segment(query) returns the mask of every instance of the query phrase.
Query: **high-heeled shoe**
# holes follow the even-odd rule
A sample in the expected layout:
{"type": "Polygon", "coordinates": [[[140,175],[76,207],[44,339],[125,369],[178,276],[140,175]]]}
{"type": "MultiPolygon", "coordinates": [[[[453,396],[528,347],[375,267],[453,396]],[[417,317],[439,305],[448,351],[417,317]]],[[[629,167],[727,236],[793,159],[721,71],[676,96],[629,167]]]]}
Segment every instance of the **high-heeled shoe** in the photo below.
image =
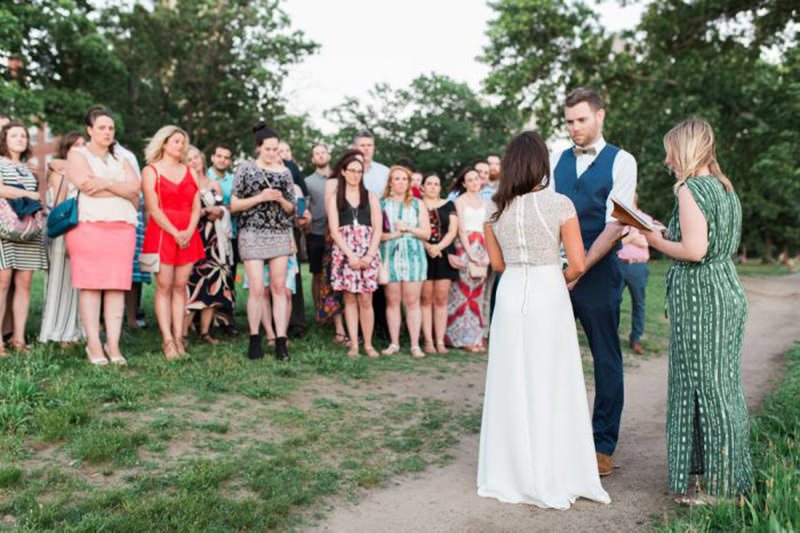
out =
{"type": "Polygon", "coordinates": [[[99,366],[103,366],[108,364],[108,360],[106,358],[104,354],[100,356],[93,356],[87,344],[85,348],[86,355],[88,360],[90,364],[99,366]]]}
{"type": "Polygon", "coordinates": [[[126,366],[127,362],[126,358],[120,354],[120,355],[116,357],[111,355],[109,355],[110,351],[107,344],[104,344],[103,348],[107,358],[112,364],[116,364],[122,366],[126,366]]]}

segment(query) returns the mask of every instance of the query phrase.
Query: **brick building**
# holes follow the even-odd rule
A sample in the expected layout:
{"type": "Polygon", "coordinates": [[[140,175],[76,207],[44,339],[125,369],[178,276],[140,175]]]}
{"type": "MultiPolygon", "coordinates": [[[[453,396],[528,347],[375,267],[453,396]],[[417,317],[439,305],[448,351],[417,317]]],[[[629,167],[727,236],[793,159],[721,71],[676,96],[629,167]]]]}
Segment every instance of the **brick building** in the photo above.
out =
{"type": "Polygon", "coordinates": [[[53,135],[45,123],[38,126],[33,126],[29,127],[30,143],[32,155],[28,165],[35,169],[34,171],[40,180],[46,177],[47,164],[54,158],[58,148],[59,138],[53,135]]]}

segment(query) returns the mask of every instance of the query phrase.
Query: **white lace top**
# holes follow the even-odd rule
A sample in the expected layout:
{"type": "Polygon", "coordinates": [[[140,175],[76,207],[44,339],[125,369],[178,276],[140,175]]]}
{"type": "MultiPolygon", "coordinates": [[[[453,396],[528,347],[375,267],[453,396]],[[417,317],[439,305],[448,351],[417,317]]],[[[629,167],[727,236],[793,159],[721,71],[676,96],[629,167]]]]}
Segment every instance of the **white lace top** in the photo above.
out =
{"type": "Polygon", "coordinates": [[[560,247],[561,241],[560,228],[563,223],[576,215],[575,208],[569,198],[548,188],[543,190],[529,193],[515,198],[492,227],[503,254],[504,260],[507,265],[517,264],[540,265],[560,264],[560,247]]]}

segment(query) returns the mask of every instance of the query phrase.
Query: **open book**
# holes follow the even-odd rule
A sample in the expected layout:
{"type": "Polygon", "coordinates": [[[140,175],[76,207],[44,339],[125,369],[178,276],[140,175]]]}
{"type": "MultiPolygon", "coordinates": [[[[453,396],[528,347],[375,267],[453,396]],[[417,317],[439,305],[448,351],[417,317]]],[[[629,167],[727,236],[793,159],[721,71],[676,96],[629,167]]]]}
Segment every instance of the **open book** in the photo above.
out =
{"type": "Polygon", "coordinates": [[[627,206],[614,196],[611,199],[613,206],[612,216],[623,224],[634,227],[641,231],[662,231],[666,229],[663,225],[655,222],[649,222],[642,217],[633,209],[627,206]]]}

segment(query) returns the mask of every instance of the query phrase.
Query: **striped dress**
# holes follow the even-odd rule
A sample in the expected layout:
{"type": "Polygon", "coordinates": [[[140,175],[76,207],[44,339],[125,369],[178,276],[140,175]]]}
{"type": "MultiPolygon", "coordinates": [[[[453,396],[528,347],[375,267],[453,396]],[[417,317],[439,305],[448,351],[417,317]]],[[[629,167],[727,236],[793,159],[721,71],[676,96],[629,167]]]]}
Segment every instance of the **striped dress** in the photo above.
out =
{"type": "MultiPolygon", "coordinates": [[[[50,266],[45,279],[42,317],[39,338],[40,342],[70,342],[81,341],[84,337],[79,316],[79,290],[72,287],[70,259],[66,252],[66,243],[63,235],[52,239],[48,239],[48,249],[50,261],[50,266]]],[[[47,200],[48,208],[52,210],[55,204],[55,194],[50,188],[47,193],[47,200]]],[[[67,197],[74,197],[76,193],[74,186],[68,182],[67,197]]]]}
{"type": "MultiPolygon", "coordinates": [[[[43,241],[43,234],[28,242],[16,242],[0,239],[0,270],[10,269],[19,270],[46,270],[48,266],[47,256],[43,241]]],[[[18,164],[6,159],[0,159],[0,178],[4,185],[21,184],[29,191],[38,191],[38,181],[25,164],[18,164]]]]}
{"type": "MultiPolygon", "coordinates": [[[[426,281],[427,277],[427,257],[422,240],[408,233],[404,233],[399,237],[381,243],[381,256],[389,271],[389,283],[426,281]]],[[[397,222],[401,220],[411,227],[419,227],[420,200],[411,198],[411,205],[407,205],[402,202],[395,201],[385,197],[381,202],[384,216],[390,227],[390,233],[396,232],[397,222]]]]}
{"type": "MultiPolygon", "coordinates": [[[[742,386],[740,368],[742,343],[747,312],[747,301],[731,258],[739,246],[741,231],[741,205],[735,192],[727,193],[721,183],[711,176],[688,179],[682,186],[688,186],[708,225],[708,250],[701,262],[675,261],[667,275],[667,303],[671,324],[669,359],[667,426],[668,463],[671,490],[686,494],[690,475],[701,475],[706,479],[704,485],[709,494],[725,497],[747,492],[752,488],[753,476],[749,445],[749,421],[742,386]]],[[[668,229],[668,239],[678,241],[682,238],[677,202],[668,229]]]]}

